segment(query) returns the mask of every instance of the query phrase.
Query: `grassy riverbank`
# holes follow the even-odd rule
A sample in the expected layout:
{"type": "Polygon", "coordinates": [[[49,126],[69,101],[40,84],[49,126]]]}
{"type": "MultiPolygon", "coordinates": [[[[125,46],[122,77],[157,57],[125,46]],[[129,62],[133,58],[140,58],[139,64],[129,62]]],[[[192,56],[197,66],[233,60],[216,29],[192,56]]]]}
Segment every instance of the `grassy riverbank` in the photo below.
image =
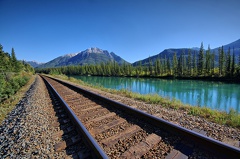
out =
{"type": "Polygon", "coordinates": [[[99,89],[103,91],[120,95],[130,98],[131,98],[148,103],[153,104],[157,104],[163,107],[169,108],[177,110],[182,110],[186,111],[189,115],[199,116],[210,121],[229,126],[236,127],[240,128],[240,114],[239,114],[233,110],[230,110],[229,113],[216,111],[206,107],[202,107],[192,106],[184,104],[180,101],[175,99],[171,100],[167,98],[164,98],[156,94],[154,94],[142,95],[138,93],[134,93],[130,91],[122,89],[123,90],[118,90],[108,89],[100,86],[96,86],[85,83],[83,81],[70,77],[70,78],[64,75],[55,75],[54,77],[70,81],[74,83],[94,88],[99,89]]]}

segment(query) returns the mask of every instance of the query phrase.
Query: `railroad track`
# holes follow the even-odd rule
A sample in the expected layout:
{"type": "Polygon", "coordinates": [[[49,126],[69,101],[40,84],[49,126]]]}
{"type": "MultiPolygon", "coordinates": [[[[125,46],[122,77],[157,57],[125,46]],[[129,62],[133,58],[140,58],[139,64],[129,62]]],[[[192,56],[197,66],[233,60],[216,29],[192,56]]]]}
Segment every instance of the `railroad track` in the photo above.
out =
{"type": "MultiPolygon", "coordinates": [[[[196,132],[184,128],[173,124],[164,120],[115,101],[106,98],[81,88],[59,80],[43,76],[42,76],[49,86],[65,108],[74,126],[82,137],[73,136],[75,137],[69,139],[65,145],[72,144],[70,145],[78,144],[80,137],[91,150],[84,156],[92,158],[170,158],[240,158],[240,149],[230,146],[196,132]]],[[[68,123],[68,119],[62,121],[68,123]]],[[[61,143],[55,147],[61,147],[61,143]]]]}

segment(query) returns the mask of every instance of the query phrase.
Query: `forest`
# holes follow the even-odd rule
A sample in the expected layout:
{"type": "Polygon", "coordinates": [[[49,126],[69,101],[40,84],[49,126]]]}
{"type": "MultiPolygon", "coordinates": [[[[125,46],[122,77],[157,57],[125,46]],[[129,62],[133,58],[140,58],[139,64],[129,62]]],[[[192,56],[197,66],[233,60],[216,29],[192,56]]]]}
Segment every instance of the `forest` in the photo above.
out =
{"type": "Polygon", "coordinates": [[[202,78],[233,79],[238,80],[240,76],[240,55],[235,57],[234,48],[230,48],[225,53],[223,47],[219,47],[217,55],[211,51],[210,47],[205,51],[202,42],[201,46],[198,52],[188,49],[188,53],[182,52],[180,56],[174,53],[173,57],[158,58],[156,60],[152,60],[150,56],[147,63],[142,63],[140,60],[136,66],[126,63],[120,65],[115,62],[102,63],[95,65],[87,65],[69,66],[53,68],[40,68],[35,71],[39,73],[54,74],[77,75],[84,75],[107,76],[126,76],[133,77],[131,76],[140,77],[162,77],[185,78],[202,78]]]}
{"type": "Polygon", "coordinates": [[[0,102],[1,102],[13,95],[23,86],[27,83],[30,77],[34,72],[34,68],[32,67],[28,64],[26,62],[17,60],[14,48],[12,48],[11,53],[10,55],[8,52],[3,52],[3,47],[0,43],[0,102]]]}

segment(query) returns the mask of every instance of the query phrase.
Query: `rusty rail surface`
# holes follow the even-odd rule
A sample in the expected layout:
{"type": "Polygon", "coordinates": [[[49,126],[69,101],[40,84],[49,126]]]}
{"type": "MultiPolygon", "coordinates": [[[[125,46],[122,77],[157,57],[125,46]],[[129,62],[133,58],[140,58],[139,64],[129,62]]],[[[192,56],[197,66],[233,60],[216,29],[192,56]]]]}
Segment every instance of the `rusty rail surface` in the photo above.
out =
{"type": "MultiPolygon", "coordinates": [[[[57,82],[73,90],[78,93],[95,100],[100,102],[111,107],[110,109],[114,109],[121,110],[121,112],[138,119],[141,122],[147,123],[155,128],[177,135],[181,136],[185,140],[190,141],[195,146],[190,146],[190,150],[196,147],[205,150],[214,156],[217,156],[221,158],[240,158],[240,149],[223,143],[209,137],[205,136],[172,123],[165,120],[136,109],[121,103],[107,98],[87,90],[55,78],[47,77],[48,78],[57,82]]],[[[94,151],[99,158],[106,158],[109,156],[105,152],[107,148],[102,148],[105,146],[104,143],[107,145],[109,142],[103,142],[101,144],[94,139],[94,134],[98,132],[102,132],[101,130],[97,129],[92,130],[88,130],[71,108],[69,107],[67,103],[53,87],[49,82],[47,82],[66,108],[72,119],[75,123],[80,131],[86,139],[87,142],[94,151]]],[[[153,133],[146,139],[145,139],[136,146],[132,146],[126,152],[121,155],[121,157],[128,157],[132,155],[138,155],[138,148],[145,148],[144,144],[150,147],[149,149],[153,148],[156,143],[151,145],[152,140],[158,139],[157,135],[153,133]]],[[[174,158],[174,156],[168,155],[167,158],[174,158]]],[[[45,77],[41,76],[47,81],[49,81],[45,77]]],[[[178,148],[179,152],[182,149],[178,148]]],[[[99,106],[93,105],[97,108],[99,106]]],[[[162,137],[158,137],[160,138],[159,143],[162,137]]],[[[94,108],[88,108],[89,110],[94,108]]],[[[142,125],[138,127],[143,127],[142,125]]],[[[184,146],[188,148],[189,146],[184,146]]],[[[177,147],[176,145],[173,147],[177,147]]],[[[147,151],[143,153],[147,153],[147,151]]]]}

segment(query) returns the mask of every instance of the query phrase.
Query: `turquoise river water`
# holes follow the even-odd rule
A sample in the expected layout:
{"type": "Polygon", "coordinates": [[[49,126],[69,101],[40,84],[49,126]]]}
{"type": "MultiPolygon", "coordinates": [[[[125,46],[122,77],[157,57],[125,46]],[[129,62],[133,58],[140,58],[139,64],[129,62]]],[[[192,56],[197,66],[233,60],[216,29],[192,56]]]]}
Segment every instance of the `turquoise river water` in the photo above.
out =
{"type": "Polygon", "coordinates": [[[240,113],[240,84],[233,84],[218,82],[199,81],[193,80],[174,80],[166,79],[144,78],[138,78],[116,77],[108,77],[86,76],[73,76],[76,78],[80,79],[85,82],[95,85],[102,86],[108,88],[120,90],[120,89],[124,89],[142,94],[158,94],[161,96],[172,99],[174,98],[181,101],[182,103],[189,104],[193,106],[198,106],[202,107],[205,106],[216,110],[229,112],[231,108],[240,113]]]}

